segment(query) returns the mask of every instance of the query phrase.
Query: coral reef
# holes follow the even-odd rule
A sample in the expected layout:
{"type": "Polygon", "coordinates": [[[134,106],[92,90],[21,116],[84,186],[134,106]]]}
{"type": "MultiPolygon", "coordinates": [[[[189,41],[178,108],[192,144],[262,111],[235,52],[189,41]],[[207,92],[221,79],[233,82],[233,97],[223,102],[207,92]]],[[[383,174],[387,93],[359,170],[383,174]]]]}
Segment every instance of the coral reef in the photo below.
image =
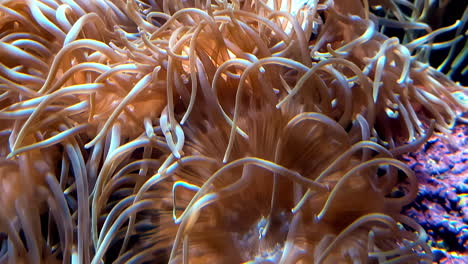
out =
{"type": "Polygon", "coordinates": [[[453,133],[448,135],[437,133],[417,152],[404,155],[404,159],[415,172],[420,184],[418,195],[414,202],[405,209],[405,213],[415,219],[426,231],[431,239],[429,240],[437,263],[461,263],[468,262],[468,143],[467,139],[468,133],[468,127],[462,124],[455,127],[453,133]]]}
{"type": "MultiPolygon", "coordinates": [[[[396,263],[432,263],[433,255],[424,225],[401,213],[403,208],[415,200],[418,205],[418,175],[398,158],[423,146],[435,130],[448,135],[457,121],[465,121],[461,114],[468,109],[465,88],[426,63],[429,52],[460,42],[459,36],[446,42],[434,43],[434,37],[449,31],[461,32],[468,19],[467,14],[451,25],[434,30],[426,23],[432,7],[430,1],[350,0],[269,1],[255,0],[111,0],[0,0],[0,263],[396,263]],[[384,34],[389,27],[404,30],[400,38],[384,34]]],[[[441,66],[458,73],[466,53],[450,53],[441,66]]]]}

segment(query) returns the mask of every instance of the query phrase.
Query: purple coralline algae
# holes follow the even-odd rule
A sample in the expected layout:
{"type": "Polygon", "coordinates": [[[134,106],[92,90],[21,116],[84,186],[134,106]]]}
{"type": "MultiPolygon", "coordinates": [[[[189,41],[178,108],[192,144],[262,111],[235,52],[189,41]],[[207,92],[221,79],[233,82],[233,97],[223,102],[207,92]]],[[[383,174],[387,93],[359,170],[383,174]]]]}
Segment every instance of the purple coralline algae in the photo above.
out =
{"type": "Polygon", "coordinates": [[[426,231],[430,239],[428,243],[432,247],[435,263],[453,264],[468,263],[468,125],[461,124],[455,127],[451,135],[437,133],[417,152],[403,155],[402,159],[409,164],[415,173],[420,183],[419,191],[416,200],[404,209],[405,214],[415,219],[426,231]]]}

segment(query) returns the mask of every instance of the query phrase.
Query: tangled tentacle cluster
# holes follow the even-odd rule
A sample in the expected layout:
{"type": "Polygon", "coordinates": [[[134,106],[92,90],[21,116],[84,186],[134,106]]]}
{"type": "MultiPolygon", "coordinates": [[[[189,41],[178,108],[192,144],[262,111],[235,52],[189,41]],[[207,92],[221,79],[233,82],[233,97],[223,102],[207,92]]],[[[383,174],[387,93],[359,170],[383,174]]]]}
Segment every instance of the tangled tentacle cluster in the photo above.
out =
{"type": "MultiPolygon", "coordinates": [[[[243,262],[304,263],[389,263],[430,262],[432,258],[424,230],[411,219],[400,214],[401,208],[416,198],[417,182],[412,171],[397,157],[420,146],[434,130],[449,131],[460,112],[466,110],[465,89],[418,60],[422,44],[426,50],[435,34],[425,24],[407,17],[393,1],[312,0],[308,1],[249,0],[183,1],[155,0],[36,0],[18,1],[2,0],[0,4],[0,230],[0,263],[146,263],[239,263],[243,262]],[[387,37],[378,30],[386,26],[427,29],[429,34],[400,43],[400,39],[387,37]],[[368,12],[376,3],[388,7],[389,15],[383,18],[368,12]]],[[[465,18],[453,28],[467,22],[465,18]]]]}

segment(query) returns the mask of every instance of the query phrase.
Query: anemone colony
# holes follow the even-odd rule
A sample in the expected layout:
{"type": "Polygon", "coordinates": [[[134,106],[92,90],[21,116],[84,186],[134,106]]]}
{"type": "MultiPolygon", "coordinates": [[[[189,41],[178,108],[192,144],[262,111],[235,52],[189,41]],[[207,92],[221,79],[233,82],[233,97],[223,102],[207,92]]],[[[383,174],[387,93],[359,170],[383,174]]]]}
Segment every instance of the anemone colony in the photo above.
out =
{"type": "Polygon", "coordinates": [[[325,1],[199,0],[32,0],[20,1],[0,0],[0,263],[242,263],[402,263],[431,262],[432,255],[423,229],[409,218],[400,214],[401,208],[416,197],[418,186],[413,172],[396,157],[420,146],[434,130],[449,131],[460,113],[468,108],[463,99],[464,88],[419,60],[439,32],[458,29],[466,18],[448,28],[432,31],[424,22],[431,1],[391,1],[329,0],[325,1]],[[404,43],[381,34],[381,29],[388,26],[428,33],[423,35],[407,34],[404,43]],[[382,17],[368,11],[378,5],[386,12],[382,17]]]}

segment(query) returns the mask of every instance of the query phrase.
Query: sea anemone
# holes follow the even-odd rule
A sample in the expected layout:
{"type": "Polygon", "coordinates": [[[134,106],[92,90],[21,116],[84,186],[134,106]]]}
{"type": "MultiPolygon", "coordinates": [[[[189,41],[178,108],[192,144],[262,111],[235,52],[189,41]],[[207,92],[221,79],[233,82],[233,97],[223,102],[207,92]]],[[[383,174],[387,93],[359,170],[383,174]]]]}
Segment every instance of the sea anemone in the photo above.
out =
{"type": "Polygon", "coordinates": [[[458,28],[466,22],[466,17],[449,28],[433,31],[423,22],[425,14],[406,15],[400,6],[420,7],[423,1],[408,2],[343,0],[287,1],[268,0],[209,1],[37,0],[18,1],[2,0],[0,4],[0,144],[0,263],[245,263],[405,263],[432,262],[432,256],[424,230],[410,218],[400,214],[402,207],[414,200],[419,188],[413,172],[397,157],[421,146],[434,130],[448,132],[467,106],[464,97],[465,89],[422,61],[437,33],[458,28]],[[402,39],[382,34],[389,25],[409,30],[422,29],[429,32],[424,35],[407,33],[402,39]],[[384,17],[378,15],[379,5],[389,8],[384,17]]]}

